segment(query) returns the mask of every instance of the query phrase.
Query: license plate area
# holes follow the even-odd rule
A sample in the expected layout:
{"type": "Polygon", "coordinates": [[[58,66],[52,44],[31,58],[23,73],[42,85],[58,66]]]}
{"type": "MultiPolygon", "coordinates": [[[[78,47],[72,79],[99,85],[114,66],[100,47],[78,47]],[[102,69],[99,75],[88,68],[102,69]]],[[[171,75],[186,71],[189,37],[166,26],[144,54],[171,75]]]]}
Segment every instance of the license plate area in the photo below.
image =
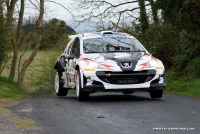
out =
{"type": "Polygon", "coordinates": [[[138,79],[134,78],[119,78],[121,79],[117,78],[118,79],[113,78],[112,81],[117,84],[134,84],[138,83],[138,79]]]}

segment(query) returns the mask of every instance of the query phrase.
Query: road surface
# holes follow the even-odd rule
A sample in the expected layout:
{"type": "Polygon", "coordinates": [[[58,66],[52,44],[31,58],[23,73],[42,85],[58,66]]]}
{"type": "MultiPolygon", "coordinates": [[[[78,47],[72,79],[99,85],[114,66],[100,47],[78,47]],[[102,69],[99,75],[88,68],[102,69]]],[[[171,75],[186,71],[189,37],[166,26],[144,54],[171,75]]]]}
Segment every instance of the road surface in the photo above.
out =
{"type": "Polygon", "coordinates": [[[121,93],[101,93],[91,94],[89,100],[86,102],[81,102],[77,100],[75,95],[70,95],[66,97],[57,97],[53,95],[34,96],[30,98],[24,99],[13,105],[9,106],[4,106],[1,110],[1,114],[0,133],[11,133],[14,131],[15,133],[52,134],[158,134],[200,134],[200,99],[187,97],[179,95],[168,94],[164,94],[162,99],[151,99],[148,93],[139,92],[131,95],[124,95],[121,93]]]}

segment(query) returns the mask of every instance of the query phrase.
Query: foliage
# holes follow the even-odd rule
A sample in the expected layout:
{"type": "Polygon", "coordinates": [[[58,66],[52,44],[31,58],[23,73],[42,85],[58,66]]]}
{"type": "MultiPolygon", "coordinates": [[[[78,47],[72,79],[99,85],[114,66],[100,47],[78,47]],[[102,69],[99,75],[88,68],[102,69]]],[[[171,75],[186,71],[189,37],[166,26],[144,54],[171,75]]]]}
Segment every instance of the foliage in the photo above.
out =
{"type": "Polygon", "coordinates": [[[67,25],[66,28],[66,34],[69,35],[76,34],[76,31],[74,29],[67,25]]]}
{"type": "Polygon", "coordinates": [[[149,26],[148,19],[146,11],[145,4],[144,0],[138,0],[138,2],[140,6],[140,15],[139,22],[140,22],[138,26],[138,31],[141,31],[142,33],[146,33],[145,32],[148,28],[149,26]]]}
{"type": "Polygon", "coordinates": [[[8,52],[11,48],[12,47],[8,44],[9,42],[8,26],[5,22],[6,22],[6,16],[4,14],[4,7],[2,3],[2,1],[0,1],[0,72],[2,68],[2,66],[7,59],[8,57],[8,52]]]}
{"type": "Polygon", "coordinates": [[[34,70],[30,76],[31,76],[30,81],[30,85],[34,86],[37,85],[37,90],[34,92],[39,93],[52,93],[54,88],[54,78],[55,72],[54,68],[53,68],[57,59],[62,52],[62,50],[57,50],[51,51],[53,50],[47,50],[49,51],[45,51],[45,55],[39,58],[39,66],[41,66],[41,68],[35,69],[34,70]]]}
{"type": "Polygon", "coordinates": [[[178,73],[182,74],[186,74],[187,72],[186,68],[193,59],[200,56],[200,27],[200,2],[197,0],[157,0],[156,5],[157,9],[162,9],[162,21],[158,24],[151,24],[149,28],[145,34],[146,35],[141,37],[142,41],[152,53],[163,61],[167,68],[175,68],[178,73]]]}
{"type": "Polygon", "coordinates": [[[59,20],[59,19],[54,18],[50,20],[50,21],[43,25],[43,32],[42,47],[41,47],[42,49],[53,48],[58,47],[56,46],[59,41],[64,34],[65,36],[66,30],[66,24],[63,20],[59,20]]]}
{"type": "Polygon", "coordinates": [[[146,40],[142,41],[144,42],[144,44],[149,51],[151,53],[155,56],[162,60],[164,63],[166,68],[169,68],[175,65],[174,58],[176,54],[176,46],[178,42],[178,36],[176,32],[173,28],[172,25],[168,24],[152,24],[147,31],[146,31],[144,36],[142,37],[146,40]]]}
{"type": "Polygon", "coordinates": [[[200,67],[199,69],[200,61],[200,57],[197,57],[195,58],[191,61],[189,62],[186,68],[186,74],[188,77],[199,78],[200,78],[200,67]]]}

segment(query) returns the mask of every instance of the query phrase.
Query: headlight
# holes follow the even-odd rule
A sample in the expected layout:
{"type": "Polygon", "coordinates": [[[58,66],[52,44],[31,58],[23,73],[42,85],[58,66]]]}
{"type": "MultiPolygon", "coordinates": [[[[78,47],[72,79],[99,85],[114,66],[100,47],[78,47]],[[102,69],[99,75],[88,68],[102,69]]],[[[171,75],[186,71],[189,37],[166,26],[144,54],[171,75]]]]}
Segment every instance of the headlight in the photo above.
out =
{"type": "Polygon", "coordinates": [[[147,63],[146,68],[150,68],[155,67],[159,64],[158,63],[157,59],[153,58],[147,63]]]}
{"type": "Polygon", "coordinates": [[[89,60],[85,60],[89,67],[99,69],[107,69],[107,68],[99,63],[89,60]]]}
{"type": "Polygon", "coordinates": [[[89,67],[96,68],[98,67],[98,63],[91,61],[90,61],[88,65],[89,67]]]}
{"type": "Polygon", "coordinates": [[[147,64],[145,67],[146,68],[155,68],[157,70],[164,70],[164,66],[158,63],[158,60],[156,58],[152,58],[147,64]]]}

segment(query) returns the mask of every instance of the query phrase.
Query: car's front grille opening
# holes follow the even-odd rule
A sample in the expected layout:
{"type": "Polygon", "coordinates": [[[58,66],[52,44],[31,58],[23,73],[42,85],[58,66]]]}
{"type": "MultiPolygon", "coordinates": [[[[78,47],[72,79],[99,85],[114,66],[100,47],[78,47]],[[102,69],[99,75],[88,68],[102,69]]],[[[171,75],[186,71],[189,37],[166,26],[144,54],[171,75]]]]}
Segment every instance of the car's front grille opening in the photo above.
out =
{"type": "Polygon", "coordinates": [[[139,84],[150,81],[150,80],[154,78],[156,73],[156,70],[146,70],[142,71],[120,72],[103,71],[97,71],[96,74],[99,79],[107,83],[113,84],[117,84],[121,85],[126,84],[139,84]]]}

